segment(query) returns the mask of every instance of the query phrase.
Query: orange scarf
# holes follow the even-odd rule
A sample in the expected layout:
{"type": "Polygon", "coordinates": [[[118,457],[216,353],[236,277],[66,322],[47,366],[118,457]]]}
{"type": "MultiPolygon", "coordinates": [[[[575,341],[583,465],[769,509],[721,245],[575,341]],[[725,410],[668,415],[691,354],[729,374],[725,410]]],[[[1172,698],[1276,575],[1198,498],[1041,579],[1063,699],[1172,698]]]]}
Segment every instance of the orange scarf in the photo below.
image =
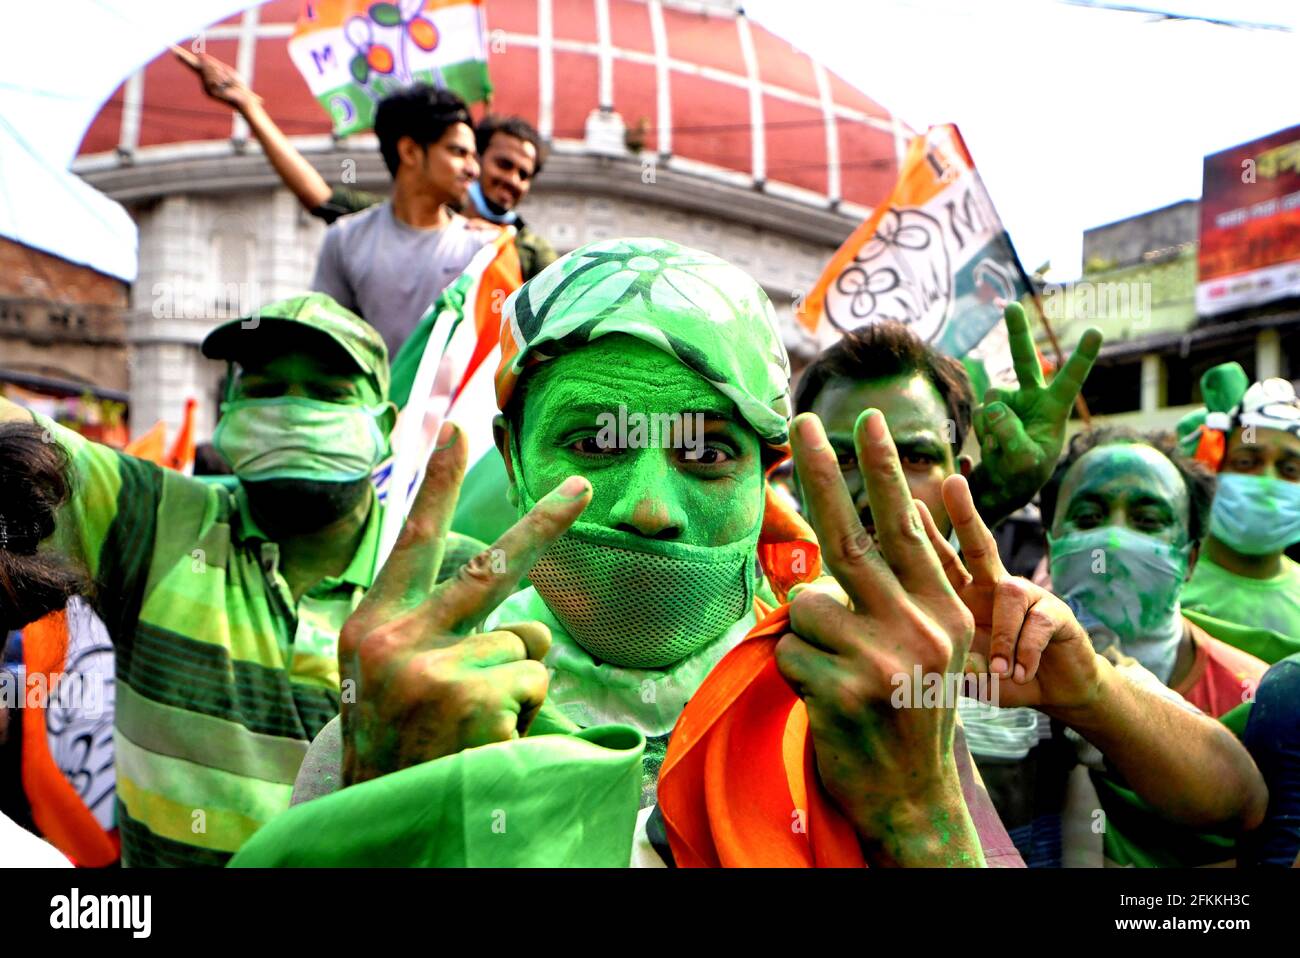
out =
{"type": "Polygon", "coordinates": [[[777,671],[773,650],[778,639],[789,630],[788,604],[769,613],[713,670],[685,708],[674,729],[659,777],[658,800],[674,860],[679,867],[864,867],[865,863],[854,828],[825,792],[817,776],[805,705],[777,671]]]}
{"type": "MultiPolygon", "coordinates": [[[[805,706],[777,671],[773,650],[780,637],[789,630],[788,604],[769,612],[712,671],[688,703],[674,728],[658,781],[658,800],[675,862],[682,867],[861,867],[865,864],[855,832],[819,783],[805,706]]],[[[815,579],[822,571],[814,532],[784,498],[769,486],[759,550],[760,560],[779,600],[784,601],[793,585],[815,579]]]]}

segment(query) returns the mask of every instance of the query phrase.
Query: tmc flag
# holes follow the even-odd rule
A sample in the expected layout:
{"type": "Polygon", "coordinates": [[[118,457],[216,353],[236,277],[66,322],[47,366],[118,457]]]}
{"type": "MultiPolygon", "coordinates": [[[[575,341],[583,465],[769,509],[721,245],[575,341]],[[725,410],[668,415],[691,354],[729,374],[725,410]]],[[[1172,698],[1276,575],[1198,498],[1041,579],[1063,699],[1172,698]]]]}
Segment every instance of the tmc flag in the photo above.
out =
{"type": "Polygon", "coordinates": [[[927,342],[964,362],[978,397],[990,385],[1015,385],[1012,361],[1002,315],[1005,304],[1028,297],[1032,288],[956,126],[936,126],[912,141],[893,192],[841,246],[798,311],[799,320],[823,348],[848,331],[873,322],[892,320],[904,323],[927,342]]]}
{"type": "Polygon", "coordinates": [[[489,99],[491,88],[488,76],[483,0],[397,0],[393,2],[370,2],[366,0],[306,0],[288,45],[289,54],[313,94],[332,117],[335,135],[343,136],[371,129],[377,102],[390,91],[418,82],[449,89],[468,103],[489,99]]]}

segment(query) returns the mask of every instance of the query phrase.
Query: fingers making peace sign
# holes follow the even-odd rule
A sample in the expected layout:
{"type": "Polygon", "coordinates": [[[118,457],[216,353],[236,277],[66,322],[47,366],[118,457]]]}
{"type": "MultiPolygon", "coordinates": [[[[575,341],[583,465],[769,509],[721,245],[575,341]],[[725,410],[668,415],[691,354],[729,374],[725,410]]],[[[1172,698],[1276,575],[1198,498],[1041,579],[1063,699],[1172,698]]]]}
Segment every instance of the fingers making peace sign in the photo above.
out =
{"type": "Polygon", "coordinates": [[[343,694],[344,784],[352,784],[471,747],[523,735],[546,694],[549,676],[541,661],[551,645],[548,628],[537,622],[504,625],[488,633],[474,632],[488,614],[509,596],[543,551],[574,522],[590,502],[591,486],[582,476],[570,477],[453,577],[435,586],[467,459],[467,441],[458,428],[447,423],[429,460],[426,475],[397,543],[373,585],[340,633],[339,650],[343,694]]]}
{"type": "Polygon", "coordinates": [[[994,523],[1028,502],[1049,478],[1061,453],[1070,412],[1099,353],[1102,340],[1100,331],[1090,328],[1083,333],[1077,347],[1049,385],[1045,383],[1027,317],[1018,302],[1006,305],[1003,315],[1019,389],[993,388],[986,392],[983,403],[973,411],[972,422],[980,448],[981,462],[972,478],[980,513],[994,523]]]}
{"type": "Polygon", "coordinates": [[[1089,637],[1065,603],[1050,592],[1025,579],[1010,575],[1001,561],[994,536],[976,510],[969,487],[961,477],[950,477],[943,483],[943,500],[961,547],[960,555],[940,533],[924,504],[918,502],[924,526],[951,585],[974,616],[975,633],[965,667],[968,674],[995,676],[995,706],[1033,706],[1045,709],[1076,708],[1095,698],[1101,679],[1095,652],[1089,637]]]}
{"type": "Polygon", "coordinates": [[[806,704],[821,780],[855,825],[872,864],[979,864],[979,843],[963,799],[953,754],[955,702],[945,699],[936,707],[921,707],[912,695],[898,699],[899,682],[923,675],[949,687],[948,676],[960,672],[973,631],[972,616],[951,585],[914,504],[883,414],[869,409],[856,422],[855,445],[875,524],[874,540],[864,529],[844,482],[837,457],[816,415],[806,414],[796,418],[791,442],[809,518],[822,548],[822,560],[852,605],[847,608],[824,588],[802,589],[791,603],[791,631],[776,646],[777,667],[806,704]],[[942,820],[953,841],[938,843],[934,822],[942,820]]]}

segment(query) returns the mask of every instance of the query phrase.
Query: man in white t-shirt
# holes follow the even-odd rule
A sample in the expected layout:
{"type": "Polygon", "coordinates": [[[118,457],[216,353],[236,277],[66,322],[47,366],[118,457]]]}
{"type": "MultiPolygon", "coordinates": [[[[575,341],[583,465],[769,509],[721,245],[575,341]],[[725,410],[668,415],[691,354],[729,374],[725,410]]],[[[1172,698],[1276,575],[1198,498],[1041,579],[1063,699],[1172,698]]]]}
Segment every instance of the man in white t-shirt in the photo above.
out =
{"type": "Polygon", "coordinates": [[[328,294],[344,307],[360,315],[381,333],[390,355],[394,355],[439,293],[465,269],[473,255],[496,235],[497,227],[474,227],[452,208],[460,205],[479,172],[473,124],[464,103],[450,91],[417,84],[389,95],[378,105],[375,126],[381,153],[395,183],[392,199],[338,220],[325,234],[311,288],[328,294]]]}

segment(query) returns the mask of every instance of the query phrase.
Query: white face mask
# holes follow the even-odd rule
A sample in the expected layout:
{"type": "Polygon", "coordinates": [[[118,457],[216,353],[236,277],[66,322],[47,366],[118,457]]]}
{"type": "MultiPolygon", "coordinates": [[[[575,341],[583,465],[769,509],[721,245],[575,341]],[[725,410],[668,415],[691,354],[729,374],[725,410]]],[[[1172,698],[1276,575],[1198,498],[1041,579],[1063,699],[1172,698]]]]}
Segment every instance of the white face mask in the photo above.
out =
{"type": "Polygon", "coordinates": [[[298,397],[234,400],[223,405],[223,414],[213,435],[213,444],[241,480],[300,479],[327,482],[348,482],[366,478],[387,453],[388,444],[378,422],[391,403],[374,406],[328,402],[298,397]]]}
{"type": "Polygon", "coordinates": [[[1248,555],[1265,555],[1280,552],[1300,540],[1300,483],[1264,476],[1236,473],[1220,474],[1211,515],[1211,531],[1216,537],[1236,551],[1248,555]]]}
{"type": "Polygon", "coordinates": [[[1053,591],[1068,603],[1086,629],[1090,623],[1099,623],[1117,634],[1122,652],[1136,659],[1167,685],[1170,678],[1184,632],[1179,598],[1185,581],[1191,545],[1176,546],[1121,526],[1107,526],[1069,533],[1058,538],[1048,535],[1053,591]]]}

